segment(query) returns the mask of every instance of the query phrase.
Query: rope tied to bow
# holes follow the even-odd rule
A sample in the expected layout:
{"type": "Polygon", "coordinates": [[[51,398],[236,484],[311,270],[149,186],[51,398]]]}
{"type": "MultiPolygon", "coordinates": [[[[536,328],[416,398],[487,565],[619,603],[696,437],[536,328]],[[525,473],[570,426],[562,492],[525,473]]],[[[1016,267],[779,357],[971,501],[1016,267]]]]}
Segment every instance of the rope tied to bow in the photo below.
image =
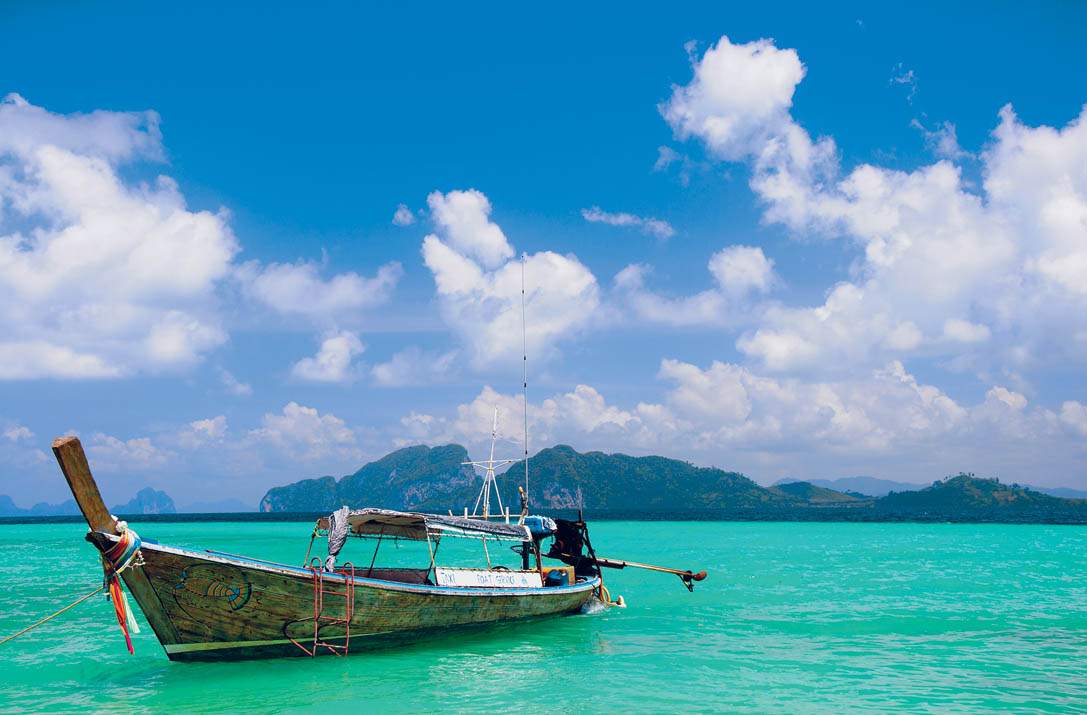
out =
{"type": "Polygon", "coordinates": [[[128,568],[143,565],[143,560],[139,550],[142,543],[141,539],[135,531],[128,528],[126,522],[118,521],[117,528],[120,532],[118,542],[102,553],[104,576],[103,584],[70,604],[11,635],[0,639],[0,646],[48,622],[105,590],[113,604],[116,615],[130,653],[134,653],[129,632],[140,633],[139,629],[120,584],[119,576],[128,568]]]}
{"type": "Polygon", "coordinates": [[[44,624],[101,592],[106,586],[99,586],[89,593],[81,597],[72,603],[68,605],[25,628],[13,634],[0,639],[0,646],[44,624]]]}
{"type": "Polygon", "coordinates": [[[143,561],[140,549],[142,542],[138,534],[123,521],[117,521],[116,527],[119,532],[118,541],[102,553],[104,574],[104,588],[108,589],[108,596],[113,604],[119,626],[125,638],[127,650],[134,655],[130,632],[139,634],[139,628],[121,585],[119,576],[127,569],[133,566],[143,566],[143,561]]]}

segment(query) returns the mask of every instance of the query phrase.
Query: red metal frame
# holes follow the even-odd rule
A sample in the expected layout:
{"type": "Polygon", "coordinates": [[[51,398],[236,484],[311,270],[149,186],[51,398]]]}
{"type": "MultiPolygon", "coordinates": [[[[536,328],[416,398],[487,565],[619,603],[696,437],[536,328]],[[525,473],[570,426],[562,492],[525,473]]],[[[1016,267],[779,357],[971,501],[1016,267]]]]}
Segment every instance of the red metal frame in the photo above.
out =
{"type": "Polygon", "coordinates": [[[354,611],[355,599],[354,595],[355,569],[351,562],[347,562],[335,572],[345,577],[343,589],[326,588],[324,580],[324,571],[319,560],[315,558],[307,568],[312,573],[314,600],[313,620],[314,626],[312,646],[308,648],[298,641],[288,636],[292,642],[311,657],[315,656],[319,648],[324,647],[337,656],[349,653],[350,639],[350,626],[354,611]],[[345,632],[343,644],[331,643],[321,638],[321,627],[343,625],[345,632]],[[325,615],[325,596],[343,599],[344,613],[343,617],[325,615]]]}

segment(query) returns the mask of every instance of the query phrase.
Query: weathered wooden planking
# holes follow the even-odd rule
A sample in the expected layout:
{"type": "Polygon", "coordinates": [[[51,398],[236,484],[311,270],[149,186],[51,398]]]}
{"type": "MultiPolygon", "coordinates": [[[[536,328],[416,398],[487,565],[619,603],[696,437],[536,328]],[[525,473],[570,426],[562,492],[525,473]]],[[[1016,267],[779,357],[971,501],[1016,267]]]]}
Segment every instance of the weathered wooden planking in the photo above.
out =
{"type": "MultiPolygon", "coordinates": [[[[94,531],[109,534],[116,534],[115,520],[106,506],[91,472],[84,451],[78,438],[73,436],[55,438],[52,448],[59,465],[69,485],[73,495],[90,528],[94,531]]],[[[146,576],[137,569],[128,569],[121,574],[123,581],[139,604],[146,618],[159,639],[164,644],[178,643],[179,635],[162,609],[162,605],[146,576]]]]}
{"type": "MultiPolygon", "coordinates": [[[[291,638],[311,646],[314,634],[313,576],[305,572],[287,573],[231,560],[204,558],[192,552],[181,553],[147,544],[143,550],[145,562],[143,569],[179,639],[164,645],[171,660],[220,660],[305,654],[287,639],[291,638]]],[[[555,615],[579,610],[592,596],[592,584],[583,584],[580,588],[536,589],[531,594],[475,589],[446,589],[357,579],[354,590],[355,606],[351,626],[351,650],[357,650],[410,639],[421,634],[474,625],[555,615]]],[[[344,598],[326,594],[323,616],[344,617],[344,598]]],[[[319,632],[323,640],[338,642],[344,635],[343,625],[324,624],[319,632]]],[[[325,589],[343,592],[344,583],[326,579],[325,589]]]]}
{"type": "MultiPolygon", "coordinates": [[[[306,654],[289,640],[293,639],[310,646],[314,639],[314,584],[312,574],[275,567],[263,567],[231,559],[211,558],[145,543],[141,549],[145,565],[126,570],[121,576],[172,660],[218,660],[306,654]]],[[[594,585],[516,593],[507,589],[465,589],[429,587],[418,583],[426,573],[410,574],[409,583],[372,580],[356,581],[350,630],[352,650],[419,638],[433,632],[497,622],[557,615],[578,610],[592,597],[594,585]]],[[[56,439],[52,448],[75,498],[91,529],[104,534],[116,534],[116,523],[103,502],[78,438],[66,437],[56,439]]],[[[322,614],[328,618],[345,618],[345,597],[328,592],[322,614]]],[[[320,623],[320,640],[342,643],[346,630],[342,624],[320,623]]],[[[343,593],[347,585],[331,577],[324,582],[325,590],[343,593]]],[[[383,575],[400,575],[394,570],[382,570],[383,575]]]]}
{"type": "Polygon", "coordinates": [[[77,504],[91,529],[110,534],[114,533],[114,520],[104,502],[91,473],[84,451],[78,438],[73,436],[55,438],[52,448],[61,470],[67,481],[77,504]]]}

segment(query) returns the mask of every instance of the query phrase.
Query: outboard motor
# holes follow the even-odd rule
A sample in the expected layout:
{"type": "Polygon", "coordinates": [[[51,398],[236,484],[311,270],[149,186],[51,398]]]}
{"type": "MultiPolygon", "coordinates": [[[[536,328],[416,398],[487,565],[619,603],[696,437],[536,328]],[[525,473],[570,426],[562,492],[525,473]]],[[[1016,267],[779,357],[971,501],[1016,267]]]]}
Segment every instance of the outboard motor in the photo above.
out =
{"type": "Polygon", "coordinates": [[[579,519],[575,521],[560,519],[555,519],[556,529],[554,539],[549,552],[545,555],[549,558],[554,558],[574,567],[576,576],[592,577],[599,576],[600,572],[596,561],[596,557],[589,538],[586,524],[579,514],[579,519]]]}

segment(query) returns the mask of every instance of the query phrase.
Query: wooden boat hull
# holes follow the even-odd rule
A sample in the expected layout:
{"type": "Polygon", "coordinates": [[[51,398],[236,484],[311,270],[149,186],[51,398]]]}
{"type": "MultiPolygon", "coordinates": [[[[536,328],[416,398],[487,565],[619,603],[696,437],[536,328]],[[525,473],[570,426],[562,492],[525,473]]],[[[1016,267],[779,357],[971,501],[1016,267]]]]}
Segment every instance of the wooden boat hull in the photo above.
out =
{"type": "MultiPolygon", "coordinates": [[[[171,660],[228,660],[307,655],[306,648],[317,654],[344,653],[344,649],[314,646],[314,574],[310,570],[266,562],[186,550],[145,542],[141,548],[144,565],[124,574],[126,582],[145,577],[151,588],[132,591],[171,660]]],[[[347,579],[340,574],[323,574],[323,589],[334,592],[323,596],[322,619],[317,622],[319,642],[348,646],[347,653],[404,642],[457,628],[578,612],[592,597],[598,578],[568,586],[540,588],[450,588],[355,577],[349,642],[344,622],[346,599],[347,579]]]]}

